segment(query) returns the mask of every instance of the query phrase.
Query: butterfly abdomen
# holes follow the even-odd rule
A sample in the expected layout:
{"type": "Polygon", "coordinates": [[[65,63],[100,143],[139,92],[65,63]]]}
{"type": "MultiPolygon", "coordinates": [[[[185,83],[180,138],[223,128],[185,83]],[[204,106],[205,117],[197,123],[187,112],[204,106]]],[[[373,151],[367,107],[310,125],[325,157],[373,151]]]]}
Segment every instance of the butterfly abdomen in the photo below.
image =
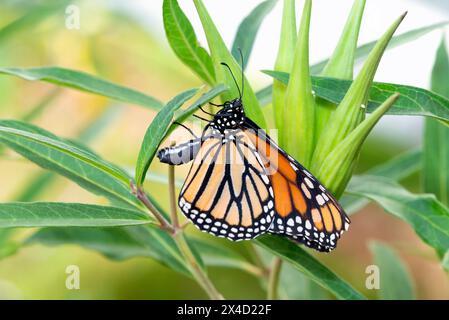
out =
{"type": "Polygon", "coordinates": [[[199,150],[201,146],[200,139],[194,139],[179,145],[175,147],[163,148],[158,152],[157,156],[161,162],[173,165],[179,165],[187,163],[194,159],[199,150]]]}

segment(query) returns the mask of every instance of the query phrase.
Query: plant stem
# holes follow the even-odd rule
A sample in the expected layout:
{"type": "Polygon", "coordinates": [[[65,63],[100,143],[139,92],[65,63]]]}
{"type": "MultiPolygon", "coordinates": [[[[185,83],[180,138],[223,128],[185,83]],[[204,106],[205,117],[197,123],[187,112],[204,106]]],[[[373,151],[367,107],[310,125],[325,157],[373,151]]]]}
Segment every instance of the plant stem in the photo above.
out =
{"type": "Polygon", "coordinates": [[[278,257],[274,257],[272,263],[269,276],[268,285],[267,295],[267,299],[272,300],[276,300],[278,297],[277,293],[280,275],[281,268],[282,264],[282,260],[278,257]]]}
{"type": "Polygon", "coordinates": [[[174,165],[169,165],[169,179],[168,183],[170,203],[170,214],[173,228],[175,231],[172,235],[178,247],[187,263],[190,270],[195,279],[206,292],[211,299],[216,300],[223,300],[222,296],[216,289],[201,266],[199,264],[197,258],[193,253],[186,240],[184,235],[183,228],[180,227],[177,212],[176,194],[175,185],[175,174],[174,165]]]}
{"type": "Polygon", "coordinates": [[[174,236],[175,241],[189,266],[191,272],[195,279],[207,293],[210,299],[217,300],[224,300],[223,296],[219,293],[212,283],[203,269],[198,263],[197,259],[194,255],[185,239],[183,232],[179,232],[178,234],[174,236]]]}
{"type": "Polygon", "coordinates": [[[170,203],[171,221],[173,226],[176,230],[179,229],[179,223],[177,211],[176,193],[175,188],[175,168],[173,165],[169,165],[168,168],[168,179],[169,179],[168,183],[169,191],[170,203]]]}
{"type": "Polygon", "coordinates": [[[165,218],[159,211],[151,202],[148,198],[144,190],[142,190],[140,186],[136,188],[134,184],[132,183],[131,182],[131,186],[134,191],[135,192],[137,197],[153,215],[158,221],[160,225],[161,229],[168,231],[171,234],[175,234],[176,230],[165,218]]]}
{"type": "Polygon", "coordinates": [[[174,234],[176,230],[173,227],[167,220],[159,211],[153,204],[148,197],[145,192],[141,187],[136,187],[136,186],[132,180],[130,183],[131,188],[133,192],[136,196],[144,205],[151,213],[156,219],[159,223],[159,227],[164,230],[170,233],[170,234],[174,234]]]}
{"type": "Polygon", "coordinates": [[[263,277],[267,278],[269,274],[269,270],[266,266],[260,254],[257,250],[255,246],[252,242],[247,242],[247,243],[246,247],[252,261],[262,272],[263,277]]]}

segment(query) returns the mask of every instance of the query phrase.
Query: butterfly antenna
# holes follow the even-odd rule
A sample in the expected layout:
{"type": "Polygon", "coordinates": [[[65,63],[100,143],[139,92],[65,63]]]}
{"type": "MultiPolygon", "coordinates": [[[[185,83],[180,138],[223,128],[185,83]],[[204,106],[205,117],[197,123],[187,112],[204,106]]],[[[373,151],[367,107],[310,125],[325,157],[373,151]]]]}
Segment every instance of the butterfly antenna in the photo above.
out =
{"type": "Polygon", "coordinates": [[[242,91],[240,99],[241,99],[244,93],[244,60],[242,51],[240,47],[238,47],[239,55],[240,53],[241,63],[241,81],[242,81],[241,85],[242,91]]]}
{"type": "Polygon", "coordinates": [[[200,120],[202,120],[208,122],[210,122],[210,120],[203,118],[195,114],[192,116],[200,120]]]}
{"type": "Polygon", "coordinates": [[[208,112],[204,110],[202,106],[200,106],[199,109],[206,114],[212,116],[216,116],[212,113],[208,112]]]}
{"type": "Polygon", "coordinates": [[[193,137],[198,138],[194,132],[192,130],[181,123],[179,122],[174,122],[172,123],[182,127],[188,131],[193,137]]]}
{"type": "Polygon", "coordinates": [[[222,107],[225,105],[223,104],[217,104],[210,102],[208,103],[211,105],[217,107],[222,107]]]}
{"type": "Polygon", "coordinates": [[[239,93],[240,99],[242,98],[242,94],[239,87],[237,82],[233,74],[231,69],[227,63],[221,62],[222,65],[226,67],[229,71],[232,77],[237,88],[239,93]]]}

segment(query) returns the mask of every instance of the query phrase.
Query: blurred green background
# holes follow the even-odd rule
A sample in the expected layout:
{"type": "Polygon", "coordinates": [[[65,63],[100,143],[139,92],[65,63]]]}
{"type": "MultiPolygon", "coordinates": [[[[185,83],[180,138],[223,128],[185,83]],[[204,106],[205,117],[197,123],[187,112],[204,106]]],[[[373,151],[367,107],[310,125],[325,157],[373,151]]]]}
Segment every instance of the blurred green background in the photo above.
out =
{"type": "MultiPolygon", "coordinates": [[[[161,34],[156,34],[132,14],[122,10],[121,6],[111,6],[105,1],[76,1],[82,13],[81,30],[69,30],[64,26],[66,4],[56,5],[54,1],[3,1],[0,5],[0,65],[5,66],[44,66],[55,65],[84,71],[150,94],[165,102],[180,91],[202,83],[174,56],[161,34]]],[[[124,261],[111,261],[97,253],[74,246],[47,247],[32,244],[19,249],[12,255],[8,255],[14,247],[0,247],[0,298],[49,299],[149,299],[180,298],[187,299],[206,298],[201,289],[191,280],[148,259],[136,258],[124,261]],[[81,290],[67,290],[65,286],[66,275],[65,270],[68,265],[79,265],[81,272],[81,290]]],[[[110,161],[129,169],[133,168],[145,130],[155,113],[132,105],[125,105],[103,98],[67,89],[56,89],[53,85],[0,76],[0,119],[22,119],[41,104],[41,113],[32,116],[32,122],[58,135],[89,142],[91,148],[110,161]],[[86,130],[99,118],[109,121],[93,139],[86,130]]],[[[378,207],[371,205],[352,218],[352,229],[339,243],[339,249],[332,253],[318,256],[322,261],[368,297],[373,297],[377,294],[365,288],[365,268],[373,262],[367,243],[373,239],[387,242],[396,249],[404,260],[414,279],[418,299],[449,299],[449,280],[430,248],[423,244],[408,225],[386,214],[378,207]]],[[[0,155],[0,201],[5,202],[26,198],[23,193],[34,179],[45,171],[6,149],[0,155]]],[[[218,289],[228,298],[264,298],[264,293],[257,278],[237,270],[212,267],[210,274],[218,289]]],[[[94,203],[106,203],[105,199],[92,195],[66,179],[57,177],[32,200],[94,203]]],[[[358,170],[362,171],[410,147],[410,142],[402,144],[395,139],[387,139],[383,136],[372,136],[364,147],[358,170]]],[[[159,196],[159,203],[167,204],[166,185],[150,183],[147,190],[159,196]]],[[[405,182],[411,191],[419,189],[419,176],[414,176],[405,182]]],[[[23,239],[34,231],[29,229],[14,233],[14,239],[23,239]]],[[[151,172],[163,172],[164,166],[154,163],[151,172]]],[[[184,177],[188,167],[177,168],[178,178],[184,177]]],[[[242,250],[242,245],[221,241],[236,250],[242,250]]],[[[174,137],[183,138],[183,132],[176,132],[174,137]]],[[[189,232],[197,232],[190,227],[189,232]]]]}

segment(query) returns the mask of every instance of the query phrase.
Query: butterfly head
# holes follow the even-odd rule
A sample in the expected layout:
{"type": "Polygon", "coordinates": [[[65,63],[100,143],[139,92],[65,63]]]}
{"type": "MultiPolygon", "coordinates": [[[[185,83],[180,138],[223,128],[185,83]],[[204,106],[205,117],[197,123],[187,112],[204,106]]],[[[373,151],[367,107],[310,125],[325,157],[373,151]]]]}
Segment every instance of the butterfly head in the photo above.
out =
{"type": "Polygon", "coordinates": [[[213,128],[222,132],[226,130],[235,129],[239,127],[244,123],[245,119],[245,115],[242,102],[240,98],[235,99],[224,103],[223,107],[220,111],[216,113],[213,119],[210,124],[213,128]]]}

